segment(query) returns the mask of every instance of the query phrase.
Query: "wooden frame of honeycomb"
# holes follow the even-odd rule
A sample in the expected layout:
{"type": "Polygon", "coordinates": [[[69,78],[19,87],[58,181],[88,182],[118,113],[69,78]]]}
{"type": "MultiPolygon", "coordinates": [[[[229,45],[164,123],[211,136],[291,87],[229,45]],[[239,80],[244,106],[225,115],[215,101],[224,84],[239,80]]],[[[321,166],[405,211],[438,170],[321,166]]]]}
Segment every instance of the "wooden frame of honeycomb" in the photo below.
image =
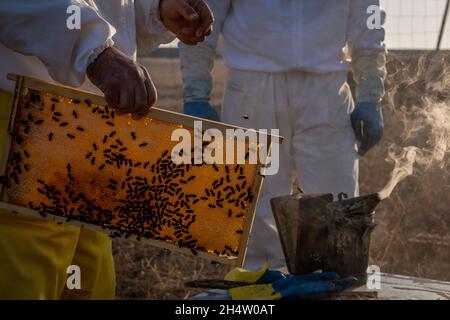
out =
{"type": "MultiPolygon", "coordinates": [[[[112,237],[123,237],[148,241],[153,245],[175,251],[194,254],[207,259],[230,265],[242,266],[263,176],[259,174],[261,164],[175,164],[171,159],[171,151],[177,142],[171,141],[171,133],[178,128],[185,128],[194,134],[194,121],[202,120],[203,129],[216,128],[223,132],[227,129],[246,129],[220,123],[204,120],[156,108],[152,108],[147,117],[135,121],[129,115],[117,117],[102,96],[22,76],[8,75],[8,79],[16,81],[16,86],[1,173],[3,178],[0,207],[8,210],[55,220],[59,223],[71,223],[106,232],[112,237]]],[[[236,145],[243,143],[250,149],[248,142],[236,141],[236,145]]],[[[270,150],[271,135],[267,135],[270,150]]]]}

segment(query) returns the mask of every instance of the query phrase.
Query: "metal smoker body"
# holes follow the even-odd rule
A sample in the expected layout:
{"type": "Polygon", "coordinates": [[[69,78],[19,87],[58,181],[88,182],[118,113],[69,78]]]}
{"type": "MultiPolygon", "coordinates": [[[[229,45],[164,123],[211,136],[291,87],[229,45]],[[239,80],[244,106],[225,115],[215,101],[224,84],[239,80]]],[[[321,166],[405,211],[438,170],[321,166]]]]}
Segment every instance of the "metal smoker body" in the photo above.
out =
{"type": "Polygon", "coordinates": [[[326,271],[333,271],[338,273],[342,276],[356,276],[360,283],[365,283],[367,276],[366,272],[368,261],[371,232],[375,226],[374,221],[374,210],[380,201],[378,194],[371,194],[364,196],[346,199],[340,195],[339,200],[333,201],[333,194],[298,194],[273,198],[271,202],[289,272],[293,274],[300,274],[309,273],[320,269],[326,271]]]}

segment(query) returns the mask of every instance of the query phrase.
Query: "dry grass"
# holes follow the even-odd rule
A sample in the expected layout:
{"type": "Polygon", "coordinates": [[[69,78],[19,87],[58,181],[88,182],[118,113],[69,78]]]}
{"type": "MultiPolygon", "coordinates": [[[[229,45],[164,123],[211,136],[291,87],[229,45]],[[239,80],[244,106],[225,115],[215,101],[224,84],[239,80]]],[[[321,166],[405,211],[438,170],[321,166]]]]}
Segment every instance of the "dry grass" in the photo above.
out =
{"type": "MultiPolygon", "coordinates": [[[[381,203],[376,214],[378,226],[373,233],[371,251],[371,262],[380,266],[382,271],[437,279],[450,280],[450,175],[448,167],[440,168],[436,167],[426,171],[418,171],[398,186],[390,198],[381,203]]],[[[117,279],[117,297],[123,299],[186,299],[200,291],[183,287],[183,282],[201,278],[221,278],[229,268],[189,256],[181,255],[154,248],[146,244],[117,239],[114,243],[117,279]]],[[[424,59],[420,65],[416,60],[401,62],[399,56],[392,56],[389,63],[389,77],[387,85],[390,91],[401,82],[401,89],[392,97],[395,104],[384,106],[386,127],[384,140],[361,161],[360,178],[362,194],[379,191],[387,181],[393,165],[385,160],[388,146],[393,143],[403,146],[415,141],[403,141],[399,138],[405,126],[398,112],[402,106],[420,105],[425,92],[425,85],[431,81],[446,81],[446,89],[448,89],[449,78],[443,78],[450,63],[448,55],[445,60],[435,59],[424,59]],[[414,75],[415,80],[406,82],[414,75]],[[433,74],[426,73],[433,68],[433,74]]],[[[147,58],[142,60],[149,68],[159,92],[159,105],[175,111],[181,111],[182,102],[181,79],[178,59],[147,58]]],[[[214,71],[215,89],[213,93],[213,105],[219,106],[223,87],[225,70],[222,61],[218,61],[214,71]]],[[[448,92],[439,92],[435,90],[429,94],[450,103],[448,92]]]]}
{"type": "Polygon", "coordinates": [[[142,242],[134,242],[121,239],[115,239],[113,251],[116,263],[117,285],[117,294],[118,298],[127,299],[186,299],[201,291],[197,289],[185,288],[183,284],[187,281],[196,279],[207,278],[222,278],[227,269],[219,264],[212,264],[206,260],[195,258],[193,256],[177,254],[166,250],[157,249],[142,242]]]}

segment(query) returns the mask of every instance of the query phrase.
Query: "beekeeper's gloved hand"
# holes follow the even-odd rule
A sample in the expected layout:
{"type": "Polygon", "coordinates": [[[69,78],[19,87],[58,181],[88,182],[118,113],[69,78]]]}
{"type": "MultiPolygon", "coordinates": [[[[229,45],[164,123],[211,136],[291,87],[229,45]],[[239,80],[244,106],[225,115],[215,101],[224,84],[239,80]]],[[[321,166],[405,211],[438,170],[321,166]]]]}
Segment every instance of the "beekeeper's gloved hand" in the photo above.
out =
{"type": "Polygon", "coordinates": [[[181,67],[183,82],[183,94],[184,106],[183,111],[185,114],[219,122],[221,116],[212,108],[209,102],[213,86],[212,76],[211,72],[214,64],[215,49],[206,42],[196,46],[190,46],[179,43],[179,48],[181,67]]]}
{"type": "MultiPolygon", "coordinates": [[[[220,116],[210,104],[209,101],[212,88],[212,81],[209,76],[205,76],[205,79],[201,79],[186,77],[183,80],[183,90],[184,106],[183,110],[184,114],[215,121],[220,121],[220,116]]],[[[190,56],[187,53],[191,53],[189,51],[186,53],[187,49],[183,49],[182,55],[181,59],[185,59],[190,56]]],[[[197,58],[201,58],[201,54],[200,56],[197,58]]],[[[200,48],[197,49],[201,50],[200,48]]]]}
{"type": "Polygon", "coordinates": [[[380,141],[383,135],[384,125],[382,111],[380,102],[384,92],[383,80],[379,77],[374,76],[370,76],[361,79],[356,88],[356,100],[357,102],[354,110],[351,114],[351,122],[358,145],[358,154],[363,157],[368,151],[380,141]]]}
{"type": "Polygon", "coordinates": [[[364,155],[374,146],[380,141],[383,135],[383,131],[384,125],[381,107],[379,103],[365,102],[361,102],[356,104],[355,110],[351,114],[351,122],[357,141],[359,145],[358,152],[360,156],[364,155]]]}
{"type": "Polygon", "coordinates": [[[209,102],[205,101],[200,101],[194,102],[196,101],[192,102],[188,102],[184,104],[184,114],[215,121],[219,121],[220,119],[219,115],[215,110],[215,109],[210,106],[209,102]]]}
{"type": "Polygon", "coordinates": [[[149,108],[154,105],[157,99],[157,94],[156,89],[146,68],[137,63],[130,58],[115,47],[108,47],[87,67],[86,73],[91,82],[103,92],[106,100],[109,105],[116,110],[117,114],[133,113],[134,118],[138,118],[147,114],[149,108]]]}

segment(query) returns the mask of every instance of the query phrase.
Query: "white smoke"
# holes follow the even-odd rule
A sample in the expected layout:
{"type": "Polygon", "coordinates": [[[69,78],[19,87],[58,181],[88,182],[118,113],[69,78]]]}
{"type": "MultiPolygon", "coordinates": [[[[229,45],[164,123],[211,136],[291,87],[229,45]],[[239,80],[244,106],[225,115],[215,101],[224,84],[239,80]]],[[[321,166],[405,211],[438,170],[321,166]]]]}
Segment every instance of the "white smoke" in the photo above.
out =
{"type": "Polygon", "coordinates": [[[397,125],[403,127],[400,139],[393,137],[396,141],[401,141],[401,143],[390,143],[387,160],[395,164],[390,179],[386,185],[379,193],[381,200],[389,197],[397,184],[407,177],[413,174],[415,170],[420,170],[425,172],[431,168],[439,167],[444,174],[448,174],[450,157],[450,71],[445,61],[445,56],[440,54],[430,55],[419,58],[415,74],[410,74],[410,70],[400,66],[394,74],[390,75],[389,83],[395,86],[387,94],[385,107],[391,108],[391,112],[397,115],[396,119],[403,119],[397,125]],[[408,96],[408,92],[411,99],[398,99],[399,96],[408,96]]]}

